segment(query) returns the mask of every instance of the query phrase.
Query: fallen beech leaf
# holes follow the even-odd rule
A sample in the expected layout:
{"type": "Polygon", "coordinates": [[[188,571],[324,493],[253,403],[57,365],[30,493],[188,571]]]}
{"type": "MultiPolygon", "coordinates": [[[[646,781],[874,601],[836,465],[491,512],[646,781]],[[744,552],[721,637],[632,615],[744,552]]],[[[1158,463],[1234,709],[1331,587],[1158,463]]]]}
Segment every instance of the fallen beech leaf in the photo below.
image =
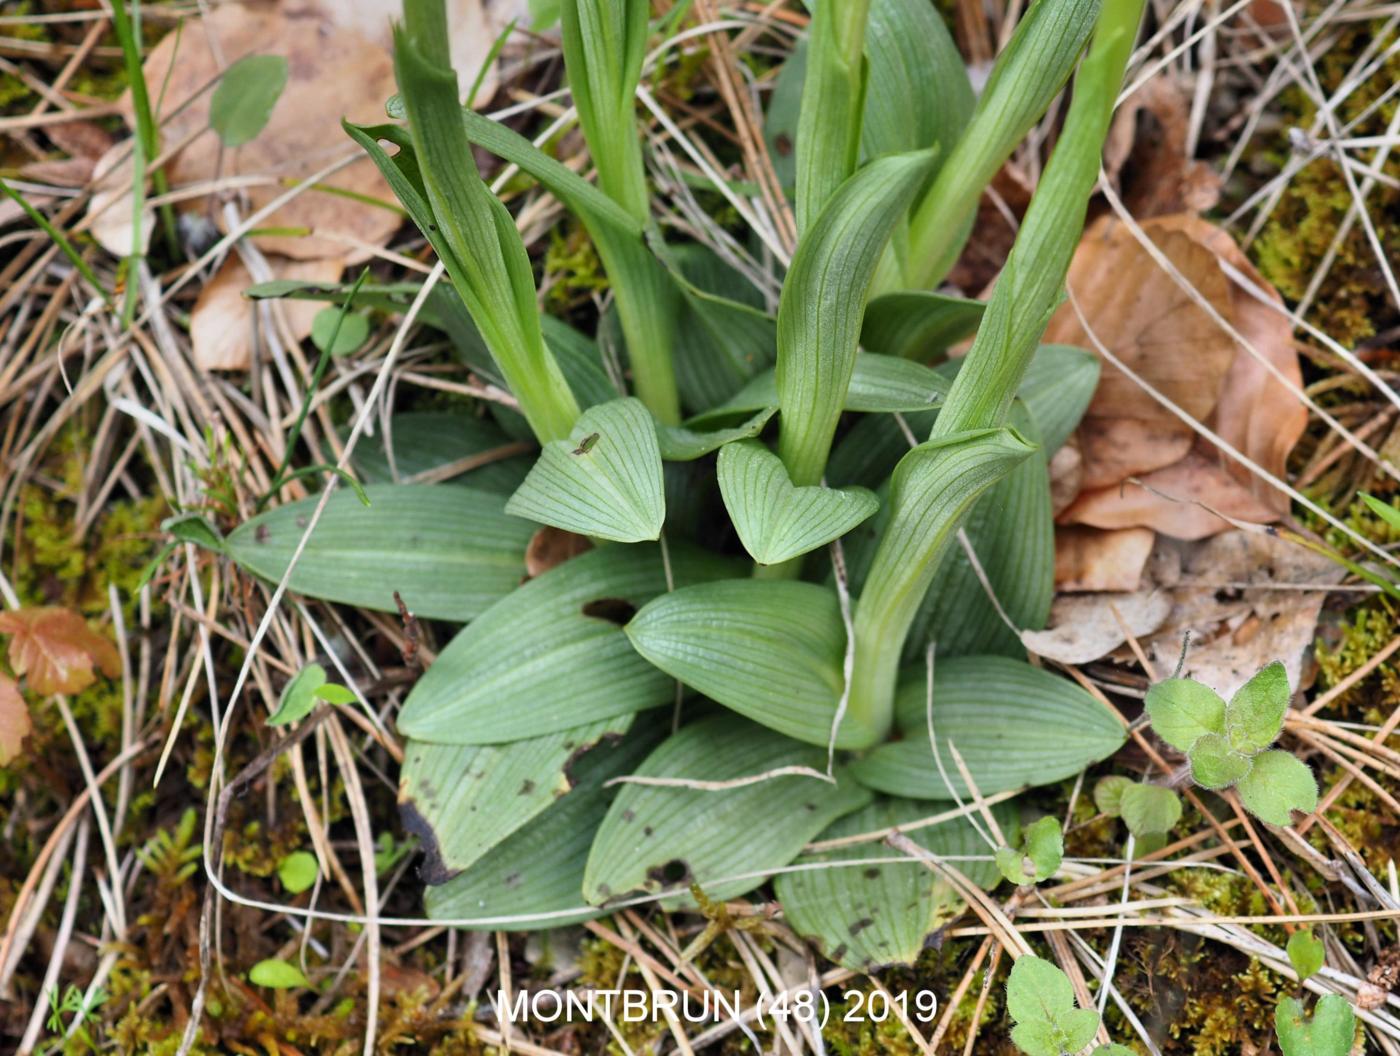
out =
{"type": "Polygon", "coordinates": [[[1166,75],[1152,78],[1133,93],[1117,111],[1104,150],[1104,167],[1109,178],[1117,183],[1123,201],[1130,214],[1139,219],[1187,211],[1195,213],[1211,210],[1219,198],[1221,179],[1212,167],[1187,156],[1191,94],[1184,82],[1166,75]]]}
{"type": "MultiPolygon", "coordinates": [[[[256,314],[266,310],[283,313],[291,339],[300,342],[310,334],[314,318],[324,305],[317,302],[291,299],[255,302],[245,298],[242,293],[255,282],[238,254],[231,254],[217,273],[201,290],[190,315],[190,332],[195,364],[204,370],[245,371],[251,366],[256,345],[256,314]]],[[[273,278],[333,283],[339,280],[346,264],[342,257],[315,261],[294,261],[273,257],[267,260],[273,278]]]]}
{"type": "Polygon", "coordinates": [[[1082,526],[1059,526],[1055,533],[1055,585],[1058,590],[1069,592],[1131,592],[1137,590],[1155,539],[1155,533],[1148,529],[1136,528],[1108,531],[1082,526]]]}
{"type": "Polygon", "coordinates": [[[0,674],[0,766],[5,766],[18,755],[22,741],[32,729],[32,722],[26,703],[15,681],[0,674]]]}
{"type": "Polygon", "coordinates": [[[25,676],[30,689],[38,694],[75,693],[95,682],[94,664],[108,677],[115,678],[121,674],[120,656],[112,643],[91,629],[78,613],[63,607],[35,607],[0,612],[0,634],[11,634],[8,655],[10,664],[16,674],[25,676]]]}
{"type": "Polygon", "coordinates": [[[1172,610],[1172,599],[1162,591],[1150,590],[1127,594],[1109,593],[1060,596],[1053,602],[1047,631],[1022,631],[1021,639],[1026,648],[1037,655],[1066,664],[1083,664],[1099,659],[1125,643],[1128,635],[1141,639],[1157,630],[1172,610]]]}

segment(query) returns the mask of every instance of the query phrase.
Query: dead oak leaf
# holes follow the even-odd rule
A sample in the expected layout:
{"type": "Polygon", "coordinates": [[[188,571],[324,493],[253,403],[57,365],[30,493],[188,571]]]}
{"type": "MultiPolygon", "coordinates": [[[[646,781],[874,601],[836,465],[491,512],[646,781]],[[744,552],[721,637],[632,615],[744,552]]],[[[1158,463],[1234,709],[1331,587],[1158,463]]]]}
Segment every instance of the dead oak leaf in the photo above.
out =
{"type": "Polygon", "coordinates": [[[22,742],[32,728],[31,718],[25,701],[15,681],[0,675],[0,766],[5,766],[17,756],[22,742]]]}
{"type": "Polygon", "coordinates": [[[42,695],[78,692],[95,682],[94,665],[111,679],[121,674],[121,661],[115,645],[91,629],[79,614],[68,608],[50,606],[12,610],[0,614],[0,634],[10,634],[8,657],[15,674],[24,676],[31,690],[42,695]]]}

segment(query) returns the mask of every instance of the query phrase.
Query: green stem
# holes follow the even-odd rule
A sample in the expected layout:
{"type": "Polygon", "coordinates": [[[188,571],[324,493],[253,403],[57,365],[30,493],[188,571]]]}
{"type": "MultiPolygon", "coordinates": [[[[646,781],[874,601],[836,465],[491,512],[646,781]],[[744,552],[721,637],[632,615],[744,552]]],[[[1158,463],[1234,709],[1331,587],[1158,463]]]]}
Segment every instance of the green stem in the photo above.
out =
{"type": "Polygon", "coordinates": [[[1067,269],[1082,232],[1088,200],[1099,174],[1099,160],[1145,0],[1106,0],[1095,29],[1093,46],[1080,71],[1062,135],[1046,167],[973,344],[934,425],[930,441],[911,451],[897,468],[891,492],[891,512],[855,614],[855,662],[849,702],[850,715],[864,728],[890,729],[898,668],[908,630],[958,525],[978,496],[1019,462],[1011,456],[1019,436],[1001,427],[1046,324],[1059,302],[1067,269]],[[969,445],[968,438],[981,435],[982,443],[969,445]]]}

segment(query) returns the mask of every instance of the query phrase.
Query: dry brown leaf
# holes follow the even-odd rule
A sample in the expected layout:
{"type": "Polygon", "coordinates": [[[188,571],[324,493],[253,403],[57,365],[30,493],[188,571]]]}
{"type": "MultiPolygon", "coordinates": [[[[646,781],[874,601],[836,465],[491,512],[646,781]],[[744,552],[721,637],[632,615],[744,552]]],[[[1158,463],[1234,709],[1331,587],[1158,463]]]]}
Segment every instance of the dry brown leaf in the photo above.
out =
{"type": "Polygon", "coordinates": [[[1133,592],[1139,588],[1144,570],[1155,540],[1155,533],[1148,529],[1132,528],[1116,531],[1108,531],[1082,526],[1059,526],[1055,533],[1055,585],[1058,590],[1069,592],[1133,592]]]}
{"type": "Polygon", "coordinates": [[[1139,219],[1181,212],[1203,212],[1212,208],[1219,198],[1221,180],[1212,167],[1187,157],[1191,95],[1185,83],[1167,75],[1152,78],[1134,92],[1117,111],[1104,150],[1104,168],[1109,177],[1117,183],[1123,201],[1131,215],[1139,219]]]}
{"type": "Polygon", "coordinates": [[[0,766],[5,766],[18,755],[22,742],[32,729],[32,722],[27,705],[14,680],[0,674],[0,766]]]}
{"type": "MultiPolygon", "coordinates": [[[[255,211],[286,191],[288,183],[301,179],[356,150],[339,123],[343,117],[355,122],[383,121],[385,101],[396,91],[389,51],[355,32],[324,24],[316,18],[289,18],[280,11],[226,3],[201,20],[190,20],[181,34],[169,34],[150,52],[143,69],[148,84],[163,85],[162,138],[167,145],[185,144],[166,166],[172,183],[179,186],[217,178],[242,177],[255,184],[238,189],[255,211]],[[222,69],[249,54],[277,54],[288,58],[289,81],[265,129],[252,141],[236,149],[223,151],[217,137],[207,130],[212,85],[222,69]]],[[[381,246],[402,223],[399,213],[310,188],[260,223],[263,228],[309,228],[311,235],[261,234],[256,241],[262,250],[301,259],[349,255],[353,261],[367,256],[353,245],[381,246]]],[[[392,202],[392,195],[369,158],[361,158],[326,181],[331,186],[392,202]]],[[[107,193],[129,197],[129,170],[119,165],[110,175],[107,193]]],[[[123,254],[130,251],[130,227],[123,240],[117,230],[114,244],[123,254]]],[[[181,208],[210,209],[206,197],[183,203],[181,208]]],[[[134,125],[129,94],[121,100],[129,127],[134,125]]],[[[223,225],[222,210],[214,209],[214,220],[223,225]]],[[[119,202],[111,212],[125,212],[119,202]]]]}
{"type": "MultiPolygon", "coordinates": [[[[244,296],[244,291],[255,282],[241,259],[234,253],[201,291],[191,312],[190,332],[195,364],[204,370],[244,371],[250,368],[256,343],[255,318],[258,305],[244,296]]],[[[267,260],[275,278],[334,283],[341,277],[346,262],[340,257],[314,261],[294,261],[272,257],[267,260]]],[[[288,299],[278,302],[293,337],[299,341],[309,336],[315,315],[326,306],[319,302],[288,299]]]]}
{"type": "Polygon", "coordinates": [[[95,682],[94,664],[108,677],[115,678],[121,674],[121,662],[115,646],[107,639],[92,630],[78,613],[63,607],[49,606],[11,610],[0,613],[0,634],[11,635],[8,653],[10,665],[16,674],[26,678],[29,689],[39,694],[76,693],[95,682]]]}
{"type": "Polygon", "coordinates": [[[1097,660],[1123,645],[1129,634],[1140,639],[1158,630],[1172,610],[1172,599],[1159,589],[1131,593],[1112,593],[1065,595],[1056,598],[1052,606],[1048,629],[1040,631],[1022,631],[1022,644],[1034,654],[1066,664],[1082,664],[1097,660]]]}
{"type": "Polygon", "coordinates": [[[525,562],[527,576],[532,579],[593,548],[589,538],[551,526],[544,526],[533,534],[527,546],[525,562]]]}

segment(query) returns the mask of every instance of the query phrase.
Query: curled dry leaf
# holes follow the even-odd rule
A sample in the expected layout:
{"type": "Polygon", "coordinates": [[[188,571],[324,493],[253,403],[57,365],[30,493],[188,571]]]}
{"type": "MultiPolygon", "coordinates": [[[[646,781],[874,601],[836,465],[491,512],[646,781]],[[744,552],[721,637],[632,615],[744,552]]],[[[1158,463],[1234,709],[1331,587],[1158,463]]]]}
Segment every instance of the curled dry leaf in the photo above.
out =
{"type": "MultiPolygon", "coordinates": [[[[1133,371],[1268,472],[1281,477],[1287,455],[1306,425],[1306,410],[1295,395],[1232,338],[1147,254],[1124,223],[1108,216],[1095,223],[1081,241],[1067,283],[1098,339],[1133,371]]],[[[1107,528],[1148,527],[1178,538],[1199,539],[1227,529],[1228,522],[1210,511],[1261,524],[1275,519],[1288,508],[1286,499],[1217,450],[1120,371],[1105,362],[1101,384],[1079,430],[1082,492],[1058,517],[1059,522],[1107,528]]],[[[1269,288],[1227,234],[1195,216],[1179,215],[1147,220],[1142,229],[1189,283],[1283,376],[1300,385],[1301,374],[1286,318],[1230,281],[1221,266],[1226,261],[1263,290],[1269,288]]],[[[1053,318],[1044,340],[1093,347],[1071,305],[1064,305],[1053,318]]]]}
{"type": "Polygon", "coordinates": [[[1211,209],[1219,198],[1221,179],[1211,166],[1188,157],[1191,96],[1186,83],[1168,74],[1152,78],[1136,90],[1117,111],[1104,150],[1105,171],[1118,185],[1123,203],[1133,217],[1144,218],[1183,212],[1199,213],[1211,209]]]}
{"type": "Polygon", "coordinates": [[[1139,588],[1143,572],[1154,544],[1155,534],[1147,528],[1132,528],[1110,531],[1077,525],[1057,527],[1055,534],[1055,585],[1058,590],[1069,592],[1132,592],[1139,588]]]}
{"type": "MultiPolygon", "coordinates": [[[[216,274],[202,289],[191,312],[190,331],[194,360],[202,370],[242,371],[251,368],[256,341],[255,315],[260,311],[283,312],[291,338],[299,342],[309,336],[314,318],[324,306],[316,301],[288,300],[253,302],[242,295],[255,281],[237,254],[231,254],[216,274]]],[[[295,261],[274,257],[267,260],[273,278],[333,283],[341,277],[345,264],[344,258],[304,261],[295,261]]]]}
{"type": "Polygon", "coordinates": [[[32,721],[25,701],[16,683],[10,678],[0,675],[0,766],[5,766],[18,755],[21,744],[32,728],[32,721]]]}
{"type": "Polygon", "coordinates": [[[1060,596],[1053,602],[1048,629],[1040,631],[1022,631],[1021,639],[1026,648],[1037,655],[1066,664],[1083,664],[1101,658],[1124,644],[1130,635],[1141,640],[1162,626],[1172,610],[1172,599],[1161,590],[1147,590],[1131,593],[1107,593],[1060,596]]]}
{"type": "Polygon", "coordinates": [[[121,662],[115,646],[107,639],[91,629],[78,613],[64,607],[37,607],[12,610],[0,613],[0,634],[11,635],[7,657],[15,674],[25,676],[29,689],[41,695],[78,692],[95,682],[94,665],[111,679],[121,674],[121,662]]]}

